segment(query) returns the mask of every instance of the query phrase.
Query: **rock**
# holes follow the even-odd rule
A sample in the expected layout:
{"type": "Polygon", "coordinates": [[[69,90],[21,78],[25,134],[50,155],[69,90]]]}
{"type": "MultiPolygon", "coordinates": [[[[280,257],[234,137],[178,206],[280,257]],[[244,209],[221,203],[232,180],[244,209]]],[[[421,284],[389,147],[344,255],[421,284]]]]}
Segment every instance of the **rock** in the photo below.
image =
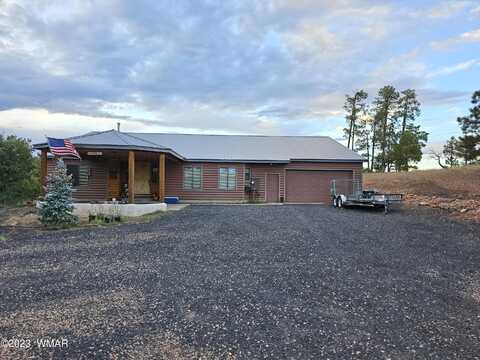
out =
{"type": "Polygon", "coordinates": [[[423,201],[419,203],[419,206],[426,206],[430,205],[426,202],[423,201]]]}
{"type": "Polygon", "coordinates": [[[468,211],[468,209],[464,208],[460,210],[460,213],[464,213],[468,211]]]}

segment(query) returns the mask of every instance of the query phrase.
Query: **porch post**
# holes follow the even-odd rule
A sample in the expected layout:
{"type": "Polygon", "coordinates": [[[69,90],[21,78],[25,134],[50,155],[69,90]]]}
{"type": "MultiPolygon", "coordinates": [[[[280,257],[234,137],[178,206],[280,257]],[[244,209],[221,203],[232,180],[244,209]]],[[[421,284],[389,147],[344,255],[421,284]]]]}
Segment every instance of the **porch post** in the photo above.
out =
{"type": "Polygon", "coordinates": [[[165,154],[161,153],[159,157],[159,166],[158,168],[159,172],[158,177],[159,181],[158,182],[159,186],[158,193],[159,200],[160,202],[164,202],[165,192],[165,154]]]}
{"type": "Polygon", "coordinates": [[[42,148],[41,153],[41,161],[40,163],[41,167],[40,172],[41,190],[41,194],[45,196],[45,191],[44,186],[46,186],[47,168],[47,150],[42,148]]]}
{"type": "Polygon", "coordinates": [[[134,151],[129,151],[128,158],[128,202],[130,203],[134,203],[135,197],[135,183],[134,179],[135,175],[135,155],[134,151]]]}

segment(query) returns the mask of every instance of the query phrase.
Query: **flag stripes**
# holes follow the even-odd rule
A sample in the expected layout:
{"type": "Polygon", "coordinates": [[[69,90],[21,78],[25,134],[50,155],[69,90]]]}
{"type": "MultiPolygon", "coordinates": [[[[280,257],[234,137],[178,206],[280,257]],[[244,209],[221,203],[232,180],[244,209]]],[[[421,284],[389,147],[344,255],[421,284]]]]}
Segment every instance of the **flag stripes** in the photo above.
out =
{"type": "Polygon", "coordinates": [[[48,143],[51,153],[56,156],[61,157],[67,157],[71,156],[80,159],[80,155],[76,150],[73,144],[70,140],[66,139],[47,138],[48,143]]]}

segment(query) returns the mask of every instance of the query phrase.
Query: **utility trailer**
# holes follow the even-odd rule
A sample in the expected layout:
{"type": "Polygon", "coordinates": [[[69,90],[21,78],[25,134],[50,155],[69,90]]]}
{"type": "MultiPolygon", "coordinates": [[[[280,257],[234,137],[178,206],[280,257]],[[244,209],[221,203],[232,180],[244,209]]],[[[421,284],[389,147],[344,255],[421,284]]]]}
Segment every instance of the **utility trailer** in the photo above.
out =
{"type": "Polygon", "coordinates": [[[363,190],[359,180],[353,180],[337,179],[331,181],[331,189],[332,203],[334,207],[355,206],[359,206],[379,208],[384,208],[385,214],[387,214],[393,204],[397,204],[403,202],[403,194],[397,193],[381,193],[374,190],[363,190]]]}

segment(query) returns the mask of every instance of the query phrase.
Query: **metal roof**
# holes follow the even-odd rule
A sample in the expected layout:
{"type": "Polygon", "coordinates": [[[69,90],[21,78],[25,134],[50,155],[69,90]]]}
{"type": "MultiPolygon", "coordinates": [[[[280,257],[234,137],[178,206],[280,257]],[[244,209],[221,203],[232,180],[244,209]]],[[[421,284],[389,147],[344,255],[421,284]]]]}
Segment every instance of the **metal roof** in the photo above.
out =
{"type": "MultiPolygon", "coordinates": [[[[103,132],[92,132],[79,136],[70,138],[78,148],[126,149],[168,152],[184,160],[193,161],[227,161],[260,162],[319,161],[333,162],[360,161],[365,160],[360,155],[327,136],[271,136],[249,135],[210,135],[188,134],[148,133],[119,132],[115,130],[111,130],[103,132]]],[[[35,144],[36,149],[46,148],[47,144],[35,144]]]]}

